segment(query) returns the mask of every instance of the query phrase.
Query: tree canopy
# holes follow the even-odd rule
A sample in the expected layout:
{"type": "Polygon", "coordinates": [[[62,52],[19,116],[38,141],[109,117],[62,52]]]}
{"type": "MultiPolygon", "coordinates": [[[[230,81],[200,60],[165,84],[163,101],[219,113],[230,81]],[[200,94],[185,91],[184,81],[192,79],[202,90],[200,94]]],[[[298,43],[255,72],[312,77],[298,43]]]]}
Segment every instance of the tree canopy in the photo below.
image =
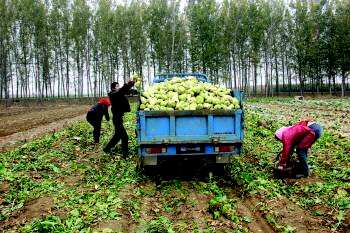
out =
{"type": "Polygon", "coordinates": [[[268,95],[273,95],[283,92],[308,91],[333,93],[338,90],[344,95],[349,89],[350,55],[350,1],[332,0],[310,1],[294,0],[288,5],[282,0],[226,0],[218,2],[214,0],[190,0],[183,10],[178,0],[133,0],[125,4],[118,4],[111,0],[101,0],[94,6],[83,0],[0,0],[0,14],[2,18],[0,26],[0,98],[18,97],[91,96],[105,95],[111,81],[125,82],[134,74],[138,74],[142,77],[144,86],[151,82],[153,74],[167,72],[202,72],[208,75],[211,81],[233,88],[238,88],[252,94],[262,93],[268,95]]]}

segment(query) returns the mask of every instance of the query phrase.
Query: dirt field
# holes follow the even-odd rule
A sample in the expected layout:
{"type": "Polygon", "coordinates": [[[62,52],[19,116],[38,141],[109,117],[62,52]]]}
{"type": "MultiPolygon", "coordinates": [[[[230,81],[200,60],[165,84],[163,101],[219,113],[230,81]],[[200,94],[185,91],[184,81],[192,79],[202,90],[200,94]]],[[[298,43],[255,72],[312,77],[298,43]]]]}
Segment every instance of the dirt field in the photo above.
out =
{"type": "Polygon", "coordinates": [[[268,115],[273,119],[278,120],[283,118],[284,119],[292,121],[297,117],[301,118],[310,117],[320,122],[326,127],[338,133],[343,137],[350,137],[350,109],[335,109],[331,106],[302,106],[298,105],[294,106],[286,105],[282,103],[260,103],[258,104],[254,104],[248,105],[248,107],[257,108],[261,110],[265,116],[268,115]],[[281,114],[276,114],[277,111],[281,114]]]}
{"type": "Polygon", "coordinates": [[[1,124],[0,133],[0,138],[14,133],[20,132],[46,124],[54,122],[63,119],[76,117],[77,116],[86,113],[90,106],[86,105],[78,105],[60,104],[62,105],[42,106],[20,107],[14,107],[4,108],[0,109],[0,120],[1,124]]]}
{"type": "Polygon", "coordinates": [[[0,131],[0,151],[11,148],[19,142],[28,141],[33,139],[46,133],[58,131],[65,127],[69,124],[83,119],[90,106],[88,105],[73,105],[66,103],[62,103],[58,104],[47,104],[39,106],[35,104],[31,106],[15,106],[7,108],[1,107],[0,110],[0,120],[1,124],[0,131]]]}
{"type": "Polygon", "coordinates": [[[3,161],[0,191],[0,232],[143,232],[315,232],[328,232],[347,233],[350,225],[350,184],[348,179],[350,143],[346,136],[348,132],[347,103],[340,102],[338,109],[335,102],[330,106],[320,106],[319,103],[308,102],[309,108],[300,103],[264,101],[246,102],[246,122],[244,148],[244,156],[233,161],[228,175],[222,169],[204,168],[197,162],[183,164],[171,163],[149,173],[137,169],[137,144],[135,136],[135,112],[126,115],[124,123],[130,137],[130,158],[124,160],[116,154],[109,155],[102,152],[102,147],[109,139],[113,132],[111,124],[104,123],[101,139],[101,145],[92,145],[91,128],[86,122],[75,123],[61,131],[14,150],[10,153],[1,154],[3,161]],[[272,137],[276,128],[302,118],[308,115],[322,123],[325,128],[325,135],[312,151],[310,158],[312,172],[310,177],[303,179],[288,179],[281,181],[272,176],[275,155],[281,147],[272,137]],[[213,172],[215,177],[208,176],[209,172],[213,172]]]}

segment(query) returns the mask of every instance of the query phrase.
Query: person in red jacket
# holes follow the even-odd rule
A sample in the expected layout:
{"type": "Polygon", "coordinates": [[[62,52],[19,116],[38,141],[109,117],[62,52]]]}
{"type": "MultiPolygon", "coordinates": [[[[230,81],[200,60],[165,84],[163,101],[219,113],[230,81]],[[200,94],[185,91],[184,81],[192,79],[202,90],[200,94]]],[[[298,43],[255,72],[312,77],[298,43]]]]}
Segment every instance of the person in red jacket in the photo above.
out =
{"type": "Polygon", "coordinates": [[[305,177],[309,176],[309,167],[307,163],[307,156],[308,150],[315,142],[321,135],[323,131],[322,127],[317,123],[310,120],[302,120],[296,124],[289,127],[283,127],[277,130],[275,134],[276,139],[277,139],[283,143],[283,148],[279,158],[278,165],[277,169],[279,174],[283,174],[286,170],[288,162],[293,153],[295,148],[297,153],[300,166],[301,174],[296,174],[297,178],[305,177]]]}
{"type": "Polygon", "coordinates": [[[104,115],[107,121],[111,120],[110,119],[108,111],[108,108],[111,104],[109,99],[108,97],[106,98],[100,98],[97,105],[93,106],[88,112],[86,118],[88,122],[92,125],[94,129],[93,132],[94,143],[98,144],[99,142],[101,127],[102,119],[104,115]]]}

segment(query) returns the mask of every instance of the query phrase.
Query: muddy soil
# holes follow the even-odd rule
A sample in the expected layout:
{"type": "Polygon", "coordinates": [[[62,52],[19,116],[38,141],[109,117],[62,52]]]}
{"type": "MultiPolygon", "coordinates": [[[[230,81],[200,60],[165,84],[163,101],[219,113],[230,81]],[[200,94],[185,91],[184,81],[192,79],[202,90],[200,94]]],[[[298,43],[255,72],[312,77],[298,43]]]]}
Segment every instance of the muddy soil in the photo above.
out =
{"type": "Polygon", "coordinates": [[[49,197],[42,197],[25,204],[23,208],[13,213],[10,218],[1,223],[0,228],[0,232],[5,232],[11,229],[16,231],[22,226],[26,223],[32,221],[33,219],[37,219],[42,218],[51,214],[53,210],[54,202],[53,198],[49,197]]]}
{"type": "Polygon", "coordinates": [[[1,124],[0,131],[0,138],[6,136],[19,132],[21,132],[43,125],[59,121],[59,120],[72,118],[83,114],[87,112],[90,106],[88,105],[54,105],[52,106],[44,106],[22,107],[12,107],[5,109],[0,109],[0,120],[1,124]]]}
{"type": "Polygon", "coordinates": [[[81,115],[79,115],[72,118],[58,120],[54,122],[46,124],[43,124],[34,128],[9,135],[2,137],[0,137],[0,152],[4,152],[5,151],[10,150],[26,142],[34,139],[46,134],[56,132],[62,129],[75,122],[81,121],[85,118],[85,114],[81,115]]]}
{"type": "Polygon", "coordinates": [[[62,129],[70,124],[84,119],[86,113],[89,109],[91,105],[78,105],[76,104],[72,105],[68,103],[59,103],[57,104],[34,105],[24,106],[13,106],[8,108],[0,107],[0,152],[2,152],[14,148],[22,143],[29,141],[48,133],[52,133],[62,129]]]}

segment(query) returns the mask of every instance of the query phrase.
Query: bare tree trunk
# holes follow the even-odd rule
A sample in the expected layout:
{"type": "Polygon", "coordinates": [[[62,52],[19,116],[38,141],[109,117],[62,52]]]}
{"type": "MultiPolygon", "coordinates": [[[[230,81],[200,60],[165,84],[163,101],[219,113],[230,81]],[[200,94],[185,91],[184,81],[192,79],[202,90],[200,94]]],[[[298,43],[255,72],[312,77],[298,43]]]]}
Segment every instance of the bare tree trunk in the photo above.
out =
{"type": "Polygon", "coordinates": [[[237,81],[237,85],[240,90],[242,90],[241,81],[241,63],[238,59],[238,69],[237,76],[238,74],[237,81]]]}
{"type": "MultiPolygon", "coordinates": [[[[13,81],[14,79],[12,75],[11,82],[11,99],[13,99],[14,93],[14,82],[13,81]]],[[[15,74],[17,78],[17,71],[15,67],[15,74]]]]}
{"type": "Polygon", "coordinates": [[[260,73],[259,71],[260,75],[260,93],[263,94],[264,93],[263,82],[262,67],[260,67],[260,73]]]}
{"type": "Polygon", "coordinates": [[[90,39],[87,39],[88,43],[86,53],[86,68],[87,84],[87,96],[90,97],[91,84],[90,69],[90,58],[91,60],[90,54],[91,56],[90,51],[90,39]]]}
{"type": "Polygon", "coordinates": [[[269,92],[269,81],[268,66],[268,60],[266,52],[265,53],[265,94],[267,97],[270,93],[269,92]]]}
{"type": "Polygon", "coordinates": [[[287,70],[288,82],[288,91],[290,97],[291,95],[291,84],[292,86],[291,81],[291,70],[290,70],[288,65],[285,67],[287,68],[286,72],[287,70]]]}
{"type": "Polygon", "coordinates": [[[279,80],[278,63],[277,56],[275,53],[275,66],[276,82],[276,88],[275,86],[276,90],[276,93],[278,96],[279,92],[279,80]]]}
{"type": "Polygon", "coordinates": [[[328,76],[328,84],[329,94],[332,95],[332,90],[331,83],[332,77],[329,71],[328,76]]]}
{"type": "Polygon", "coordinates": [[[285,58],[282,54],[282,83],[283,91],[285,91],[285,58]]]}
{"type": "Polygon", "coordinates": [[[271,79],[270,77],[270,83],[271,94],[272,98],[274,95],[273,80],[273,63],[271,58],[270,67],[270,73],[271,77],[270,75],[271,79]]]}
{"type": "Polygon", "coordinates": [[[241,83],[240,86],[241,84],[241,89],[244,90],[244,65],[242,60],[241,63],[241,72],[240,74],[241,80],[240,79],[241,83]]]}
{"type": "Polygon", "coordinates": [[[341,96],[344,97],[345,97],[345,87],[346,73],[344,69],[343,68],[341,73],[342,73],[341,91],[341,96]]]}
{"type": "Polygon", "coordinates": [[[231,56],[229,54],[227,65],[228,63],[227,70],[227,76],[229,87],[232,91],[233,88],[232,71],[231,56]]]}
{"type": "Polygon", "coordinates": [[[4,81],[6,79],[6,75],[5,58],[6,54],[5,51],[4,47],[5,47],[3,39],[0,36],[0,50],[1,48],[0,57],[0,99],[4,98],[3,97],[4,81]]]}
{"type": "MultiPolygon", "coordinates": [[[[4,98],[3,97],[3,80],[1,77],[0,82],[0,99],[4,98]]],[[[0,63],[1,66],[0,67],[3,65],[0,63]]],[[[0,59],[2,59],[1,57],[0,59]]]]}
{"type": "Polygon", "coordinates": [[[66,95],[68,99],[69,97],[70,89],[69,85],[70,86],[69,70],[69,48],[66,48],[66,95]]]}
{"type": "MultiPolygon", "coordinates": [[[[150,76],[150,65],[149,56],[147,56],[147,80],[149,85],[151,83],[150,76]]],[[[143,84],[142,82],[142,86],[143,88],[143,84]]]]}
{"type": "Polygon", "coordinates": [[[98,77],[99,83],[98,96],[101,96],[102,90],[102,81],[104,80],[101,80],[101,70],[99,67],[98,72],[98,77]]]}
{"type": "Polygon", "coordinates": [[[61,72],[59,64],[59,54],[57,50],[57,48],[58,44],[55,49],[55,66],[54,79],[54,81],[57,74],[57,97],[60,98],[60,88],[61,84],[60,81],[61,83],[60,75],[61,77],[61,72]]]}
{"type": "Polygon", "coordinates": [[[17,75],[16,80],[16,99],[20,98],[19,97],[19,87],[20,89],[19,82],[19,78],[17,75]]]}
{"type": "Polygon", "coordinates": [[[299,71],[298,69],[299,74],[300,88],[300,92],[302,97],[304,94],[304,79],[302,75],[301,68],[299,65],[299,71]]]}
{"type": "Polygon", "coordinates": [[[237,89],[237,70],[236,65],[235,56],[236,55],[232,54],[232,60],[233,58],[232,63],[233,67],[234,81],[234,88],[237,89]]]}
{"type": "Polygon", "coordinates": [[[255,97],[257,94],[257,65],[255,61],[254,64],[254,68],[253,66],[254,72],[254,78],[253,91],[255,97]]]}
{"type": "Polygon", "coordinates": [[[244,67],[244,90],[247,91],[248,77],[248,70],[249,66],[248,68],[246,63],[244,67]]]}
{"type": "MultiPolygon", "coordinates": [[[[24,64],[25,78],[24,76],[26,87],[26,98],[27,96],[28,89],[30,89],[29,84],[29,74],[27,66],[28,66],[27,61],[27,52],[26,45],[23,45],[22,50],[23,48],[22,52],[23,51],[24,62],[23,66],[24,64]]],[[[21,90],[21,99],[22,97],[22,88],[21,90]]],[[[21,87],[23,85],[22,83],[21,87]]]]}

